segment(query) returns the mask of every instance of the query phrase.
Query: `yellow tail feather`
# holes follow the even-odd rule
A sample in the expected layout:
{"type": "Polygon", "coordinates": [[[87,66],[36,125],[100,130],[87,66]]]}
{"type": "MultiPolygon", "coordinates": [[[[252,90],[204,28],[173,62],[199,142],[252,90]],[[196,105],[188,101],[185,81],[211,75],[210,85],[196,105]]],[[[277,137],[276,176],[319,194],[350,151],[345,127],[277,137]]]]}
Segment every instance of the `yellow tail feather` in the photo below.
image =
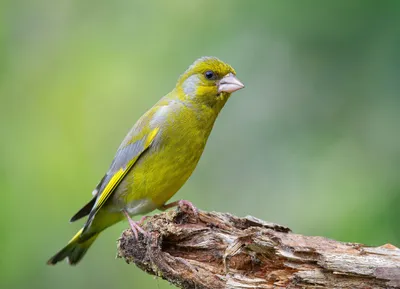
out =
{"type": "Polygon", "coordinates": [[[74,265],[78,263],[82,259],[89,248],[98,236],[98,233],[83,241],[79,239],[83,230],[82,228],[69,242],[67,245],[51,258],[46,263],[50,265],[54,265],[59,262],[67,258],[69,264],[74,265]]]}

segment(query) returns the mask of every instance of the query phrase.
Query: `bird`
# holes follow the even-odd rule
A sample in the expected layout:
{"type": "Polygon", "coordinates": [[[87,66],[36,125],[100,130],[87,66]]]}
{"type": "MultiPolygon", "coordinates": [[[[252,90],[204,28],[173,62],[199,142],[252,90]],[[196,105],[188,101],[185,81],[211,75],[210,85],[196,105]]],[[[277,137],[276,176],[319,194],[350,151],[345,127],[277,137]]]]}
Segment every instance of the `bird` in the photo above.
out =
{"type": "Polygon", "coordinates": [[[94,190],[92,199],[71,218],[71,223],[88,215],[85,225],[74,236],[67,245],[47,261],[48,265],[53,265],[65,259],[71,265],[76,265],[84,256],[89,248],[103,230],[118,222],[127,219],[136,239],[139,233],[146,234],[141,225],[143,220],[136,222],[132,220],[133,216],[144,215],[156,209],[163,210],[176,206],[188,206],[196,213],[197,209],[190,201],[182,200],[167,204],[170,198],[184,185],[195,169],[202,154],[217,117],[232,93],[243,88],[243,84],[236,76],[235,70],[228,64],[215,57],[201,57],[195,61],[178,79],[174,89],[159,100],[155,105],[142,115],[122,141],[108,170],[94,190]]]}

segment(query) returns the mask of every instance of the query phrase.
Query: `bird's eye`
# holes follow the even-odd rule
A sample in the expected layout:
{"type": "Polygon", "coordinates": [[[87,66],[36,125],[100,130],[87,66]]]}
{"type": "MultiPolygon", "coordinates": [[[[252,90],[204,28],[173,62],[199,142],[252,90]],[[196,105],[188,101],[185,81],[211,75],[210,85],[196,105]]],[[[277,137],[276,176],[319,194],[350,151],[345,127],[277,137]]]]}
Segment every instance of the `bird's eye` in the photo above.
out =
{"type": "Polygon", "coordinates": [[[216,78],[216,74],[212,71],[206,71],[205,74],[204,74],[207,79],[212,80],[216,78]]]}

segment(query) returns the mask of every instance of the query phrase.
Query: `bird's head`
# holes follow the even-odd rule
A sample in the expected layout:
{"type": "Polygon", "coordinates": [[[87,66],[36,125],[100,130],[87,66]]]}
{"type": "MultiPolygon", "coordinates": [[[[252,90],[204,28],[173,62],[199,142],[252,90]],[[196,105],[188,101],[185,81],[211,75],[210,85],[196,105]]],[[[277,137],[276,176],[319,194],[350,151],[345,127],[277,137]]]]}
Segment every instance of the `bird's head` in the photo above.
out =
{"type": "Polygon", "coordinates": [[[191,102],[209,106],[219,111],[232,93],[244,87],[243,83],[237,79],[235,70],[229,65],[214,57],[202,57],[194,62],[179,79],[176,87],[179,91],[181,96],[183,99],[191,102]]]}

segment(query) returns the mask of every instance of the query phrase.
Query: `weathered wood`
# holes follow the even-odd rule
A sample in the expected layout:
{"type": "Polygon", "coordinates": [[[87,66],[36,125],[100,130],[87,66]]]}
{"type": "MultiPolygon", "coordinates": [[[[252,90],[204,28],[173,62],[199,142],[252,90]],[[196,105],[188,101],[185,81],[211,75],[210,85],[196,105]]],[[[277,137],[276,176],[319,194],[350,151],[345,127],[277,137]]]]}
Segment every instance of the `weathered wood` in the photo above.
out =
{"type": "Polygon", "coordinates": [[[118,242],[118,256],[125,259],[127,263],[134,263],[143,270],[167,280],[180,288],[298,288],[400,288],[400,249],[388,244],[380,247],[370,247],[360,244],[340,242],[322,237],[311,237],[292,233],[288,228],[251,217],[240,218],[226,213],[208,212],[200,211],[198,215],[180,210],[174,210],[153,216],[143,227],[148,232],[148,236],[141,235],[137,242],[130,230],[124,231],[118,242]]]}

